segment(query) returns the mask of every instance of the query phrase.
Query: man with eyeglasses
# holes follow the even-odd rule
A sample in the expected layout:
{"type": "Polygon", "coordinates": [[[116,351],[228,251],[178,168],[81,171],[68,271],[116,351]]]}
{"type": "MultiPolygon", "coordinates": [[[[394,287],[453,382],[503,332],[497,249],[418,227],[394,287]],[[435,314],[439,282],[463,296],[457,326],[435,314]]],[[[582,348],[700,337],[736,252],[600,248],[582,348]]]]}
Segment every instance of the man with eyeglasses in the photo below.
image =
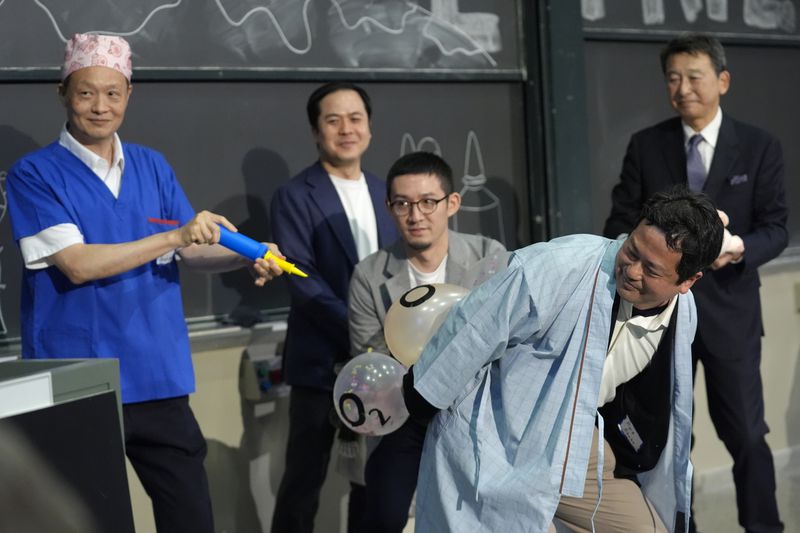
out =
{"type": "MultiPolygon", "coordinates": [[[[392,246],[379,250],[356,265],[351,281],[348,311],[351,347],[351,354],[357,355],[370,349],[389,354],[383,331],[385,316],[391,304],[413,287],[424,284],[447,283],[459,285],[465,282],[469,268],[483,258],[506,253],[501,243],[487,237],[461,234],[448,229],[448,220],[459,210],[461,197],[454,189],[452,170],[444,160],[433,153],[415,152],[403,156],[392,165],[387,177],[387,206],[402,237],[392,246]]],[[[426,426],[423,422],[410,420],[398,430],[380,439],[371,440],[368,447],[372,449],[365,470],[366,493],[365,512],[362,523],[363,531],[401,532],[406,525],[409,507],[415,490],[426,426]]]]}

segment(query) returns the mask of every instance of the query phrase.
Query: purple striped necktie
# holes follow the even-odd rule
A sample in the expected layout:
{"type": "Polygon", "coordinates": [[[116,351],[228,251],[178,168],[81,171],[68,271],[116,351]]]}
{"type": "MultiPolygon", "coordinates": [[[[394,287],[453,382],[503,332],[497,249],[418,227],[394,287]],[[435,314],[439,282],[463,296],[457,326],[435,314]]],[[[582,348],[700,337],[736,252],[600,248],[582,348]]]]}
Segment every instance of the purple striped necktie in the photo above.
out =
{"type": "Polygon", "coordinates": [[[689,139],[687,154],[687,169],[688,185],[690,190],[700,192],[702,191],[707,177],[707,173],[697,146],[703,139],[702,135],[696,134],[689,139]]]}

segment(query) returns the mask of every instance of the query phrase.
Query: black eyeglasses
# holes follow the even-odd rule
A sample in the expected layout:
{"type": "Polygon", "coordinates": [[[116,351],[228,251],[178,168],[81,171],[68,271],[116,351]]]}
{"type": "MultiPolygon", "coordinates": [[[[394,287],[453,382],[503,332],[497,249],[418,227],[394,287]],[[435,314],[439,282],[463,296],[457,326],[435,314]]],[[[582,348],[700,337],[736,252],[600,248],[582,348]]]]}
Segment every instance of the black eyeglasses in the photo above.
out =
{"type": "Polygon", "coordinates": [[[449,197],[447,193],[445,196],[439,199],[426,198],[414,202],[410,202],[406,200],[397,200],[388,202],[388,206],[395,215],[402,216],[407,215],[411,210],[413,206],[417,206],[419,210],[422,214],[431,214],[436,210],[439,203],[449,197]]]}

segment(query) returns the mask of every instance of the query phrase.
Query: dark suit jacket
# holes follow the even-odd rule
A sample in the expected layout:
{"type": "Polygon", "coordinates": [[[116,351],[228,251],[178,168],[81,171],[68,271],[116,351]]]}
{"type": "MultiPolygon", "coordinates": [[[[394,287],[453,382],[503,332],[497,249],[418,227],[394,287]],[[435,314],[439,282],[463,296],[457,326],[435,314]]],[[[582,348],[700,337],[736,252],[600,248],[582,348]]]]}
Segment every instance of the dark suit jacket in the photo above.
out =
{"type": "MultiPolygon", "coordinates": [[[[698,311],[698,335],[713,354],[723,357],[759,354],[763,330],[758,289],[760,284],[757,268],[778,255],[788,244],[787,215],[783,178],[783,158],[780,143],[765,131],[737,121],[724,114],[704,192],[730,217],[729,231],[743,239],[745,247],[744,261],[715,271],[708,270],[693,288],[698,311]]],[[[620,183],[614,187],[612,195],[612,212],[605,225],[604,235],[614,238],[633,229],[643,204],[653,193],[666,190],[677,184],[687,184],[684,136],[680,119],[676,117],[636,133],[631,139],[624,160],[620,183]]]]}
{"type": "MultiPolygon", "coordinates": [[[[316,163],[301,172],[275,192],[271,204],[271,222],[275,241],[285,255],[307,274],[308,278],[284,276],[290,289],[291,303],[284,352],[284,376],[288,384],[332,390],[335,379],[334,364],[348,358],[349,352],[347,305],[349,282],[354,267],[358,262],[357,251],[348,220],[338,195],[327,173],[320,164],[316,163]]],[[[371,174],[364,172],[372,199],[378,230],[378,247],[384,247],[398,239],[397,230],[384,204],[386,195],[385,182],[371,174]]]]}

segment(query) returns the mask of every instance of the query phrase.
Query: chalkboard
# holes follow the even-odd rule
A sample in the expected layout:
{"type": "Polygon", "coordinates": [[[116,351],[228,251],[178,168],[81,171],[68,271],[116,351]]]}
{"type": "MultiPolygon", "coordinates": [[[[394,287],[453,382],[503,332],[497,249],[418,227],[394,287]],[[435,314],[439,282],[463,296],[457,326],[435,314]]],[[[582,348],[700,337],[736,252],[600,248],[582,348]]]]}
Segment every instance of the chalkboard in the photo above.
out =
{"type": "MultiPolygon", "coordinates": [[[[318,84],[281,82],[194,82],[135,82],[127,115],[120,134],[124,141],[148,145],[166,154],[195,209],[207,209],[224,214],[246,234],[263,241],[270,238],[268,205],[276,188],[317,159],[305,113],[306,98],[318,84]]],[[[510,248],[529,242],[528,181],[525,165],[524,110],[521,84],[506,82],[482,83],[364,83],[373,100],[373,137],[363,167],[382,177],[400,153],[417,148],[440,152],[455,170],[457,188],[464,195],[464,207],[452,224],[462,231],[479,231],[502,241],[510,248]]],[[[6,83],[0,85],[0,171],[5,171],[21,155],[55,140],[65,118],[57,99],[54,83],[6,83]]],[[[254,310],[284,310],[288,305],[288,292],[281,278],[257,290],[245,270],[216,276],[181,270],[186,317],[232,315],[234,320],[247,321],[254,310]]],[[[21,259],[11,236],[9,221],[4,209],[0,225],[0,309],[5,337],[18,337],[21,259]]]]}
{"type": "Polygon", "coordinates": [[[148,78],[289,78],[345,75],[371,79],[411,72],[444,76],[521,78],[518,0],[430,0],[417,2],[400,0],[109,0],[0,0],[0,76],[6,79],[55,79],[66,40],[76,32],[99,32],[124,36],[133,47],[135,76],[140,80],[148,78]]]}
{"type": "MultiPolygon", "coordinates": [[[[675,115],[669,104],[658,55],[663,44],[645,43],[589,41],[585,45],[586,90],[591,171],[593,232],[600,233],[611,206],[611,189],[618,181],[626,148],[631,135],[637,131],[675,115]]],[[[731,77],[731,88],[721,101],[722,111],[740,120],[765,129],[781,141],[784,153],[786,190],[789,213],[790,246],[800,246],[800,184],[794,177],[800,168],[800,152],[797,148],[796,134],[800,110],[795,89],[800,83],[800,71],[796,67],[800,58],[800,52],[795,48],[752,46],[725,46],[731,77]]]]}
{"type": "Polygon", "coordinates": [[[800,25],[797,0],[613,0],[581,0],[584,33],[591,38],[620,38],[665,40],[680,32],[689,31],[712,33],[725,41],[788,43],[800,44],[800,25]]]}

